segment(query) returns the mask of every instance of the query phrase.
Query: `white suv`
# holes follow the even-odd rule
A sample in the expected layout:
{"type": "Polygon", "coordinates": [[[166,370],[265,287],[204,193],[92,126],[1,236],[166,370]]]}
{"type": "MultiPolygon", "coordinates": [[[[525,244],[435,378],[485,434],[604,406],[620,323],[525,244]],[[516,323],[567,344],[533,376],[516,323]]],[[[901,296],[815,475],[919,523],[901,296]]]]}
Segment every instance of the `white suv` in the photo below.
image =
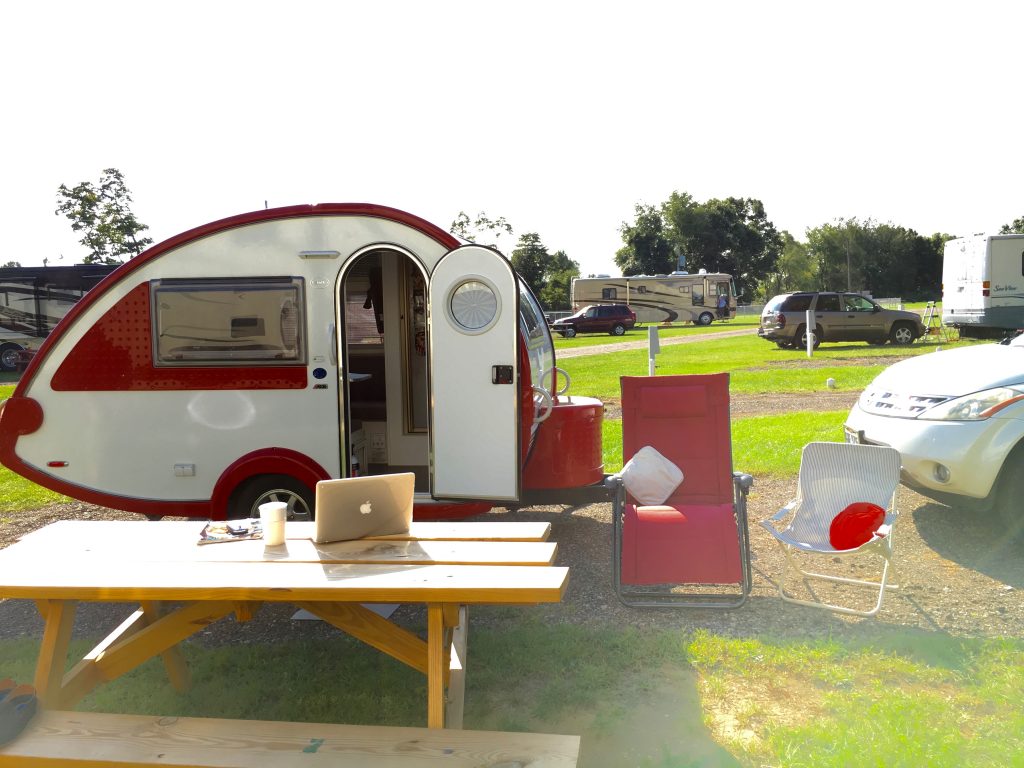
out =
{"type": "Polygon", "coordinates": [[[954,504],[973,501],[976,507],[994,506],[1015,530],[1024,530],[1024,335],[1007,342],[937,352],[898,362],[881,373],[862,394],[846,420],[845,429],[848,441],[892,446],[901,452],[903,483],[941,502],[954,504]]]}

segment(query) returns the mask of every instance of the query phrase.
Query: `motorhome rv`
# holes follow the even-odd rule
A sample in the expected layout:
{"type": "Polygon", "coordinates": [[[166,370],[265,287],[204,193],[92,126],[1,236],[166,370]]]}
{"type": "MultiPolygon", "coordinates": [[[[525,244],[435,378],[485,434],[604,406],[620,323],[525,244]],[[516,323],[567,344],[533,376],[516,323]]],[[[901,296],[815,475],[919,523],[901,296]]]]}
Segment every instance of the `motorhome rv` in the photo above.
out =
{"type": "Polygon", "coordinates": [[[999,337],[1024,328],[1024,234],[1002,235],[976,235],[947,241],[944,250],[942,276],[942,320],[944,325],[958,328],[964,337],[999,337]]]}
{"type": "Polygon", "coordinates": [[[574,312],[590,304],[626,304],[635,312],[638,323],[663,324],[693,323],[699,325],[709,325],[713,320],[733,318],[736,313],[736,292],[732,278],[729,274],[701,272],[691,274],[680,271],[667,275],[638,275],[623,277],[575,278],[571,287],[571,299],[574,312]],[[725,314],[719,310],[719,297],[725,297],[725,314]]]}
{"type": "Polygon", "coordinates": [[[18,368],[23,352],[33,352],[67,312],[93,287],[115,267],[103,264],[85,264],[66,266],[8,267],[0,268],[0,370],[13,371],[18,368]]]}
{"type": "Polygon", "coordinates": [[[214,518],[250,516],[267,499],[286,499],[294,516],[310,515],[316,481],[365,473],[415,472],[417,518],[464,515],[499,504],[508,506],[580,493],[582,498],[603,494],[601,446],[602,403],[593,398],[566,395],[568,377],[556,367],[552,339],[537,300],[503,255],[492,249],[467,243],[410,213],[370,204],[324,204],[263,210],[214,222],[168,239],[119,267],[76,304],[48,337],[0,412],[0,463],[42,486],[80,500],[155,517],[167,515],[214,518]]]}

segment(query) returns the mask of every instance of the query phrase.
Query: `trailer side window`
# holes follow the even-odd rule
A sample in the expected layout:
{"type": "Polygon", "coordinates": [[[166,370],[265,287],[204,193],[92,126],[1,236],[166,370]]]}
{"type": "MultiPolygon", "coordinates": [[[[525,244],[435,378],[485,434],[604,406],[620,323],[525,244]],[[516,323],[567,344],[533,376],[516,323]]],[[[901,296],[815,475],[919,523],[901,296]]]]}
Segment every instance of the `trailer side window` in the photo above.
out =
{"type": "Polygon", "coordinates": [[[617,298],[616,292],[616,288],[602,288],[601,292],[601,296],[602,300],[615,299],[617,298]]]}
{"type": "Polygon", "coordinates": [[[154,359],[157,366],[236,365],[293,365],[306,363],[303,279],[295,277],[276,278],[157,280],[151,283],[153,315],[154,359]]]}

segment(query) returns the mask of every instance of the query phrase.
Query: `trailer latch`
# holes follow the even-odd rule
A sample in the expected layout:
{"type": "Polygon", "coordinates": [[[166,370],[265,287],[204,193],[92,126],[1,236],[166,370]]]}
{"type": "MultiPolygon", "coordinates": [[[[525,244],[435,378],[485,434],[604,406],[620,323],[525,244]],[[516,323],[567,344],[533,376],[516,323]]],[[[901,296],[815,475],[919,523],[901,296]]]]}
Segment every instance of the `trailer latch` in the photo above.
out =
{"type": "Polygon", "coordinates": [[[492,384],[513,384],[513,366],[509,365],[494,365],[492,368],[492,384]]]}

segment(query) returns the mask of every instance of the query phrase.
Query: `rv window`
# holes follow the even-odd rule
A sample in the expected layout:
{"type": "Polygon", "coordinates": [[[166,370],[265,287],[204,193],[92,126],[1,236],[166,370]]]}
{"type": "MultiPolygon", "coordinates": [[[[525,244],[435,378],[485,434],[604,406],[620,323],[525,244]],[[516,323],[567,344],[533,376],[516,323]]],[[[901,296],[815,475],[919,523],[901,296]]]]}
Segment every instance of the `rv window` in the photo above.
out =
{"type": "Polygon", "coordinates": [[[284,277],[263,279],[157,280],[151,283],[154,330],[154,358],[158,366],[241,365],[292,365],[305,363],[303,282],[301,278],[284,277]]]}
{"type": "Polygon", "coordinates": [[[690,291],[690,286],[688,285],[681,285],[683,286],[679,286],[679,292],[682,294],[688,294],[690,291]]]}
{"type": "Polygon", "coordinates": [[[603,288],[601,292],[601,297],[603,300],[610,299],[617,299],[616,288],[603,288]]]}
{"type": "Polygon", "coordinates": [[[638,286],[637,291],[640,294],[644,294],[648,293],[647,286],[643,285],[642,286],[638,286]]]}
{"type": "Polygon", "coordinates": [[[704,306],[704,293],[703,286],[694,285],[692,288],[692,304],[695,306],[704,306]]]}

